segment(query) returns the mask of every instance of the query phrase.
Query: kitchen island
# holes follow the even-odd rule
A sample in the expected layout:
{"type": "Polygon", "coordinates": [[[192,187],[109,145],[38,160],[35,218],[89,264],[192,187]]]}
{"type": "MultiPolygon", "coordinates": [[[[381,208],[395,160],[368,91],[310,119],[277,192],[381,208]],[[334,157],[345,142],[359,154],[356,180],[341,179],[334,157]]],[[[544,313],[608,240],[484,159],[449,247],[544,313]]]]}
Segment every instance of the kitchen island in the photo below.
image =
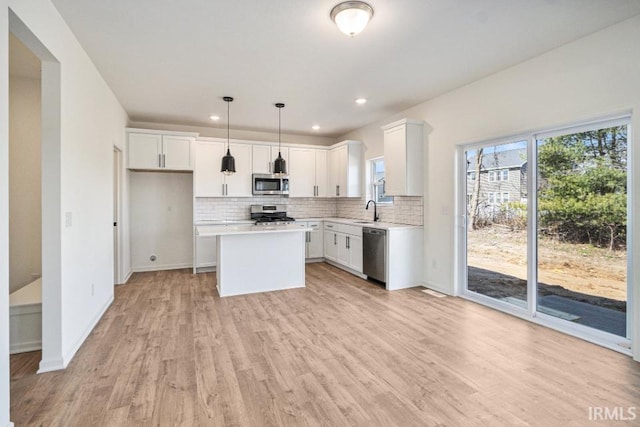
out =
{"type": "Polygon", "coordinates": [[[198,236],[217,236],[217,266],[216,271],[218,292],[221,297],[296,288],[305,287],[305,232],[312,230],[308,227],[294,224],[289,225],[261,226],[242,224],[240,225],[205,225],[196,227],[198,236]]]}

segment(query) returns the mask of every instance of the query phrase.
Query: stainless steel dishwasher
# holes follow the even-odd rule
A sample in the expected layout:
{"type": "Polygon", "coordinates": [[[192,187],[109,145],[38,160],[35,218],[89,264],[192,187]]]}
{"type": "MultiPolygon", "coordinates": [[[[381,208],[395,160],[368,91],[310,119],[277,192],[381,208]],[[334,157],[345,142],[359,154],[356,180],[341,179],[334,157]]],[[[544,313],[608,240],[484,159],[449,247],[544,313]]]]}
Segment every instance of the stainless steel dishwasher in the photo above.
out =
{"type": "Polygon", "coordinates": [[[363,273],[369,277],[384,283],[386,283],[386,230],[365,227],[363,230],[363,273]]]}

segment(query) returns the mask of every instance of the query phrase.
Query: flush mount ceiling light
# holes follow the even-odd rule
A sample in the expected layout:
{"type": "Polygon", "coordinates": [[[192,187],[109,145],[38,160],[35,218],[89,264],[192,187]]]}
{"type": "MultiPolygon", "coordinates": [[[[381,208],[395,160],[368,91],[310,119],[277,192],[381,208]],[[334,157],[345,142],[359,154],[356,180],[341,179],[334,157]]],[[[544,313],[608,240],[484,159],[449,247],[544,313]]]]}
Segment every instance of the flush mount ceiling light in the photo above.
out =
{"type": "Polygon", "coordinates": [[[348,36],[352,37],[360,33],[365,28],[369,21],[373,16],[374,12],[372,7],[367,3],[360,1],[345,1],[334,6],[330,13],[331,18],[342,32],[348,36]]]}
{"type": "Polygon", "coordinates": [[[220,117],[216,115],[212,115],[208,117],[213,121],[216,121],[220,119],[220,117]]]}
{"type": "Polygon", "coordinates": [[[356,104],[362,105],[366,103],[367,101],[367,99],[365,98],[357,98],[355,101],[356,104]]]}
{"type": "Polygon", "coordinates": [[[314,125],[313,124],[312,129],[316,131],[320,129],[320,126],[318,125],[314,125]]]}
{"type": "Polygon", "coordinates": [[[279,143],[278,147],[279,149],[278,156],[274,162],[274,174],[280,176],[286,175],[286,161],[282,156],[280,151],[281,149],[281,110],[285,107],[285,103],[277,103],[274,105],[278,108],[279,124],[279,143]]]}
{"type": "Polygon", "coordinates": [[[229,111],[230,103],[235,99],[231,97],[226,96],[222,98],[227,104],[227,114],[228,118],[227,123],[227,151],[226,155],[222,158],[221,167],[221,172],[226,175],[230,175],[236,172],[235,163],[235,158],[231,155],[229,146],[230,142],[230,120],[229,111]]]}

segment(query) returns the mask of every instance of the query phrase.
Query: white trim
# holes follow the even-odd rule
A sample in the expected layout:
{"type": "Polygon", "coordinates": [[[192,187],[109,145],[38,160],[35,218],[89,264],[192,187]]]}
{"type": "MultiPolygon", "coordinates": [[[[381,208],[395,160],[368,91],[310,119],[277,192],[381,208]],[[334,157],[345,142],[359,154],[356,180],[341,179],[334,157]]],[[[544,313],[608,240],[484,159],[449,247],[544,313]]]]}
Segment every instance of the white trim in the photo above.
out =
{"type": "Polygon", "coordinates": [[[128,127],[124,129],[128,133],[138,133],[155,134],[171,136],[184,136],[189,137],[198,138],[200,134],[196,132],[172,131],[160,130],[156,130],[136,128],[130,128],[128,127]]]}
{"type": "Polygon", "coordinates": [[[80,337],[67,353],[60,359],[46,361],[41,360],[39,369],[37,373],[42,373],[56,370],[65,369],[71,361],[79,349],[101,319],[114,300],[114,296],[111,295],[98,313],[80,337]]]}
{"type": "Polygon", "coordinates": [[[186,263],[162,265],[143,267],[137,267],[132,269],[132,272],[136,273],[137,272],[146,272],[157,271],[172,270],[188,268],[193,268],[193,262],[188,262],[186,263]]]}
{"type": "Polygon", "coordinates": [[[133,273],[133,270],[130,270],[127,274],[122,282],[123,283],[117,284],[119,285],[117,286],[126,284],[131,277],[133,273]]]}
{"type": "Polygon", "coordinates": [[[28,352],[39,350],[41,350],[42,346],[42,340],[38,340],[36,341],[32,341],[16,343],[10,345],[10,355],[28,352]]]}
{"type": "Polygon", "coordinates": [[[554,128],[533,133],[536,140],[540,140],[557,136],[594,130],[594,126],[601,129],[625,125],[630,125],[631,112],[627,112],[629,113],[616,115],[612,117],[605,117],[600,119],[578,122],[577,124],[554,128]]]}
{"type": "Polygon", "coordinates": [[[425,121],[424,120],[404,118],[380,127],[381,130],[387,130],[402,125],[407,124],[424,125],[425,121]]]}
{"type": "Polygon", "coordinates": [[[350,268],[343,265],[327,259],[323,260],[328,264],[338,268],[356,276],[362,279],[367,280],[367,276],[350,268]]]}

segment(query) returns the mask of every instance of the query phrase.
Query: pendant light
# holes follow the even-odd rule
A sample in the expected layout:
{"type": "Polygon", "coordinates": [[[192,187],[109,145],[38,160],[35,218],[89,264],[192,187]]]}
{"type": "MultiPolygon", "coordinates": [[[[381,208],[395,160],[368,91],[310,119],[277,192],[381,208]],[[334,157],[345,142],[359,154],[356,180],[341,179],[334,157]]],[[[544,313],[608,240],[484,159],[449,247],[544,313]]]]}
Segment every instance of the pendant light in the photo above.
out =
{"type": "Polygon", "coordinates": [[[286,105],[283,103],[277,103],[274,105],[278,108],[279,122],[279,143],[278,150],[279,148],[278,156],[274,163],[274,174],[280,176],[286,175],[287,172],[286,167],[286,163],[285,159],[281,156],[281,109],[286,105]]]}
{"type": "Polygon", "coordinates": [[[341,31],[348,36],[353,37],[361,32],[365,28],[369,21],[373,16],[374,12],[372,7],[367,3],[360,1],[346,1],[336,5],[330,12],[330,17],[336,24],[341,31]]]}
{"type": "Polygon", "coordinates": [[[221,172],[228,176],[236,172],[235,163],[235,158],[231,155],[229,146],[230,142],[230,121],[229,110],[230,104],[234,99],[231,97],[226,96],[222,98],[227,104],[228,109],[227,132],[227,151],[226,155],[222,158],[221,167],[221,172]]]}

